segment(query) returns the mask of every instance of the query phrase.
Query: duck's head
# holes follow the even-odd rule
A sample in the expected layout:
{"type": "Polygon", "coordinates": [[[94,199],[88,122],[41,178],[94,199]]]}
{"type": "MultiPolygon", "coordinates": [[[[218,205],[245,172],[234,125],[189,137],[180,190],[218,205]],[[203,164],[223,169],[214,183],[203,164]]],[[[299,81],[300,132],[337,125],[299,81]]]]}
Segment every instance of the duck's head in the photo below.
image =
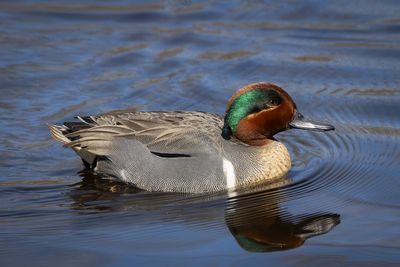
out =
{"type": "Polygon", "coordinates": [[[267,144],[276,133],[292,128],[329,131],[334,129],[333,126],[325,124],[317,124],[305,121],[302,115],[298,112],[295,104],[289,94],[279,87],[270,83],[254,83],[240,89],[232,96],[228,103],[224,120],[224,126],[222,130],[222,137],[228,140],[233,136],[245,143],[258,146],[267,144]]]}

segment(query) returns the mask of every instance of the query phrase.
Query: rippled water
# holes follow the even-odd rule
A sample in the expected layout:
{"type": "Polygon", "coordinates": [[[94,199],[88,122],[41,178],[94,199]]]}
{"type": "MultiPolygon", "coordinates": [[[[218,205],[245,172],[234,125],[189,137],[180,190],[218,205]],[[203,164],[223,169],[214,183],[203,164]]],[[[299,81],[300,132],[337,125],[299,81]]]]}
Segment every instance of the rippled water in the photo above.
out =
{"type": "Polygon", "coordinates": [[[274,3],[230,1],[222,4],[218,1],[114,2],[113,1],[1,1],[0,6],[0,199],[0,266],[70,266],[74,264],[89,266],[126,266],[150,264],[178,266],[243,265],[318,266],[322,264],[336,266],[397,266],[400,262],[400,137],[400,6],[398,1],[281,1],[274,3]],[[144,110],[202,110],[223,113],[227,100],[236,89],[254,81],[271,81],[288,90],[304,115],[316,121],[331,122],[337,131],[325,133],[291,130],[275,136],[289,148],[294,163],[287,180],[231,194],[189,195],[142,192],[121,184],[100,179],[82,170],[83,166],[76,155],[50,139],[46,123],[61,123],[78,114],[94,114],[114,109],[137,107],[144,110]]]}

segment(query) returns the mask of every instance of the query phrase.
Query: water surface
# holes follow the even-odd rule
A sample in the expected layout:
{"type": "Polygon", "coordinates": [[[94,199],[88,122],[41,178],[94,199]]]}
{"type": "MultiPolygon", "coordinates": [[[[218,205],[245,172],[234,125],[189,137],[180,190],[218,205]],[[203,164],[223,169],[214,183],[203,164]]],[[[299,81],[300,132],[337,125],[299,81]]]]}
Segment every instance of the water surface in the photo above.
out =
{"type": "Polygon", "coordinates": [[[76,264],[87,266],[140,266],[146,264],[176,266],[241,266],[245,265],[316,266],[399,266],[400,256],[400,165],[400,4],[396,1],[288,1],[270,2],[168,1],[164,2],[86,1],[1,1],[0,6],[0,246],[1,266],[69,266],[76,264]],[[51,140],[46,123],[61,123],[78,115],[94,114],[116,109],[135,107],[144,110],[199,110],[223,113],[228,99],[236,89],[255,81],[268,81],[280,85],[292,95],[300,111],[309,119],[334,124],[337,131],[325,133],[291,130],[275,136],[290,149],[293,165],[287,180],[231,194],[188,195],[143,192],[119,183],[100,179],[85,171],[77,155],[51,140]]]}

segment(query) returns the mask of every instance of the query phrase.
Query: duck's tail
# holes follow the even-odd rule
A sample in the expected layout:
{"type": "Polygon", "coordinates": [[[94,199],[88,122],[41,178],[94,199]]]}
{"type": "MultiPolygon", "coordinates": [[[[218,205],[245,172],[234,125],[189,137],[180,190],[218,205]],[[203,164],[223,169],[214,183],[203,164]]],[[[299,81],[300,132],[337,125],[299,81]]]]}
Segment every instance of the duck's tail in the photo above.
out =
{"type": "MultiPolygon", "coordinates": [[[[66,137],[71,133],[84,129],[93,127],[87,123],[81,122],[65,122],[63,126],[55,125],[48,125],[52,138],[64,144],[64,146],[68,146],[76,138],[66,137]]],[[[78,146],[72,148],[82,159],[84,164],[86,168],[92,169],[94,164],[96,161],[96,155],[93,154],[78,146]]]]}
{"type": "Polygon", "coordinates": [[[66,136],[68,134],[85,129],[90,128],[94,126],[94,122],[92,118],[90,117],[86,117],[78,116],[74,118],[78,118],[79,122],[66,122],[61,126],[48,124],[52,137],[56,140],[59,141],[65,145],[69,143],[74,140],[66,136]]]}
{"type": "Polygon", "coordinates": [[[52,138],[64,144],[67,144],[72,141],[66,137],[65,134],[68,133],[68,129],[65,125],[61,126],[57,125],[48,125],[49,128],[51,133],[52,138]]]}

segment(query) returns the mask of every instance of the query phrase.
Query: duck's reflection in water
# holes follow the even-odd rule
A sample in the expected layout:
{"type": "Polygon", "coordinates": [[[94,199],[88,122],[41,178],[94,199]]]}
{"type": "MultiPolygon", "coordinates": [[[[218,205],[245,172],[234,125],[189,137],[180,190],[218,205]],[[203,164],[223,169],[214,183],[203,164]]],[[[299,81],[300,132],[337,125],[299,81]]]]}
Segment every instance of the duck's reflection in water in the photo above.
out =
{"type": "Polygon", "coordinates": [[[304,244],[305,240],[311,237],[327,233],[340,223],[340,215],[333,213],[324,213],[302,214],[294,215],[283,210],[279,205],[283,198],[283,190],[277,189],[269,191],[267,188],[267,191],[258,192],[247,194],[240,194],[229,199],[225,215],[225,221],[230,231],[240,246],[247,251],[256,252],[267,252],[291,249],[298,247],[304,244]]]}
{"type": "Polygon", "coordinates": [[[221,214],[224,214],[226,224],[239,245],[244,249],[251,252],[268,252],[295,248],[300,246],[310,237],[327,233],[340,223],[340,215],[333,213],[315,213],[292,215],[279,205],[285,201],[284,192],[280,187],[287,182],[259,186],[255,189],[247,189],[246,191],[230,192],[226,200],[226,194],[198,195],[188,194],[154,193],[146,192],[120,182],[100,178],[87,171],[83,171],[79,174],[83,177],[81,182],[74,185],[70,195],[73,200],[73,209],[88,210],[96,212],[135,211],[153,211],[162,210],[169,206],[168,212],[161,212],[160,216],[150,216],[151,220],[159,220],[172,221],[179,216],[179,222],[187,222],[191,224],[203,223],[207,220],[221,221],[221,214]],[[208,203],[204,208],[198,208],[200,203],[208,203]],[[132,196],[121,201],[121,195],[132,196]],[[175,205],[179,207],[177,213],[173,212],[175,205]],[[196,205],[195,210],[192,205],[196,205]]]}

